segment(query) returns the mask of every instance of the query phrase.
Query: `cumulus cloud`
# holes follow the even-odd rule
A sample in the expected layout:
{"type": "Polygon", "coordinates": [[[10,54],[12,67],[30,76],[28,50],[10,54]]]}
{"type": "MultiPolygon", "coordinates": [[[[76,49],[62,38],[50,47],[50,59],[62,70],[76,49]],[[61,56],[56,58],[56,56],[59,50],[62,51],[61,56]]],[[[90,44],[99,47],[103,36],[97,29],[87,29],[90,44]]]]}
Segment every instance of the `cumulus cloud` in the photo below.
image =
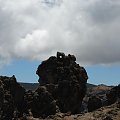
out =
{"type": "Polygon", "coordinates": [[[0,0],[0,60],[0,64],[4,64],[8,63],[10,59],[20,58],[34,60],[41,60],[45,59],[51,55],[55,55],[57,51],[62,51],[66,53],[71,53],[76,55],[77,61],[83,64],[120,64],[120,57],[119,53],[120,49],[120,34],[119,36],[120,26],[119,22],[120,20],[120,4],[119,0],[75,0],[77,1],[69,0],[11,0],[0,0]]]}

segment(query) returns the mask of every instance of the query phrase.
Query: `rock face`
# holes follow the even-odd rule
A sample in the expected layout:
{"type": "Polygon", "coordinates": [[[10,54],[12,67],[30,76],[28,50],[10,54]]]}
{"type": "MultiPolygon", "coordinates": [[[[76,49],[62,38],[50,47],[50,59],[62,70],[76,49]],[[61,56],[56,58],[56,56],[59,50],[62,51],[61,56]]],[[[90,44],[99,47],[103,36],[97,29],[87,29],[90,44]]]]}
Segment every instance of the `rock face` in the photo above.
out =
{"type": "Polygon", "coordinates": [[[1,117],[0,119],[3,120],[11,120],[13,116],[14,111],[15,109],[20,112],[22,112],[23,108],[22,108],[23,106],[22,105],[24,96],[25,90],[21,85],[20,87],[20,84],[16,82],[16,79],[14,75],[11,77],[1,76],[0,79],[0,117],[1,117]]]}
{"type": "Polygon", "coordinates": [[[44,85],[49,93],[51,94],[56,102],[57,106],[58,106],[60,111],[63,112],[79,113],[81,104],[86,92],[86,83],[88,78],[86,70],[78,64],[76,63],[76,59],[74,55],[70,55],[70,53],[67,57],[64,53],[57,52],[57,56],[56,57],[54,56],[51,57],[47,60],[42,62],[39,66],[36,72],[36,74],[40,77],[38,81],[39,81],[40,85],[39,87],[43,86],[44,85]]]}

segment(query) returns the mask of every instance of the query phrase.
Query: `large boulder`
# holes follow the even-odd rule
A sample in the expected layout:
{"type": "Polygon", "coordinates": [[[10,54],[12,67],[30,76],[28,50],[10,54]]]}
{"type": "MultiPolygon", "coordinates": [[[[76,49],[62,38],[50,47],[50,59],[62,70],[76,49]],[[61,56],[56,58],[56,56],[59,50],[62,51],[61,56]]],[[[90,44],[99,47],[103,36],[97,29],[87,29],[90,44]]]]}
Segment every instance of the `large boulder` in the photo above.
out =
{"type": "Polygon", "coordinates": [[[19,82],[18,84],[14,75],[12,77],[2,76],[0,76],[0,114],[1,120],[11,120],[13,118],[13,114],[16,109],[22,114],[23,107],[22,104],[24,100],[24,96],[25,90],[22,86],[20,86],[19,82]]]}
{"type": "Polygon", "coordinates": [[[4,90],[9,91],[14,100],[14,103],[18,110],[21,111],[22,111],[23,107],[22,109],[23,106],[22,105],[24,98],[25,90],[17,81],[14,75],[11,77],[2,76],[4,77],[1,76],[1,81],[3,82],[3,86],[4,90]]]}
{"type": "Polygon", "coordinates": [[[50,92],[48,92],[46,88],[43,86],[39,86],[37,90],[35,92],[33,97],[32,108],[31,107],[33,115],[33,116],[38,117],[40,116],[45,117],[49,115],[52,115],[56,113],[56,103],[50,92]]]}
{"type": "Polygon", "coordinates": [[[31,90],[26,91],[24,98],[24,112],[28,114],[31,112],[33,116],[33,117],[37,118],[38,117],[47,117],[48,115],[52,115],[56,113],[56,102],[53,98],[51,94],[51,93],[48,92],[45,86],[39,86],[35,91],[31,91],[31,90]]]}
{"type": "Polygon", "coordinates": [[[91,96],[88,101],[88,112],[91,112],[101,107],[102,107],[102,100],[97,96],[91,96]]]}
{"type": "Polygon", "coordinates": [[[114,87],[106,94],[107,98],[108,105],[115,103],[119,98],[120,100],[120,83],[119,85],[114,87]]]}
{"type": "Polygon", "coordinates": [[[44,61],[39,65],[37,70],[36,73],[39,77],[39,80],[40,86],[45,86],[47,90],[53,97],[56,101],[56,103],[59,108],[61,112],[66,112],[77,113],[80,111],[80,107],[84,96],[85,96],[86,90],[86,83],[88,78],[86,70],[85,71],[84,67],[78,66],[80,65],[76,63],[76,59],[74,55],[70,55],[70,53],[67,57],[64,53],[57,52],[57,56],[53,56],[44,61]]]}

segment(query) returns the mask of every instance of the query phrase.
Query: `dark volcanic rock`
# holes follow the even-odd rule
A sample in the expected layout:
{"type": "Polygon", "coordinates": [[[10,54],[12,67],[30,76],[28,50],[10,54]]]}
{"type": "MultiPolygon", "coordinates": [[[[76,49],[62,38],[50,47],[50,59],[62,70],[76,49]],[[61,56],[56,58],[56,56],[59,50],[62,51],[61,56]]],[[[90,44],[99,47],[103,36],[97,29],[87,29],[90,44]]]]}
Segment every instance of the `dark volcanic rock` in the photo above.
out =
{"type": "Polygon", "coordinates": [[[91,96],[88,101],[88,112],[91,112],[101,107],[102,107],[102,100],[97,96],[91,96]]]}
{"type": "Polygon", "coordinates": [[[79,113],[80,111],[81,104],[86,92],[86,84],[88,77],[86,72],[85,69],[75,62],[76,60],[75,56],[70,54],[66,57],[64,53],[57,52],[57,57],[53,56],[51,57],[47,60],[42,62],[42,63],[38,68],[36,73],[40,76],[39,82],[40,84],[37,89],[33,91],[31,90],[26,91],[16,80],[15,76],[13,75],[12,77],[0,76],[0,120],[16,120],[21,117],[25,118],[26,120],[26,116],[41,117],[46,117],[50,115],[53,115],[60,111],[65,113],[68,112],[75,113],[79,113]]]}
{"type": "Polygon", "coordinates": [[[28,114],[29,114],[30,111],[35,118],[38,117],[47,117],[48,115],[52,115],[56,113],[56,103],[51,94],[51,93],[48,92],[44,86],[39,86],[39,88],[35,91],[34,92],[30,90],[28,91],[26,91],[26,93],[24,97],[24,109],[25,107],[24,111],[25,110],[24,112],[28,114]]]}
{"type": "Polygon", "coordinates": [[[32,105],[31,109],[32,109],[33,116],[35,117],[39,117],[40,116],[45,117],[49,115],[52,115],[56,113],[56,103],[51,94],[51,93],[48,92],[44,86],[40,86],[35,92],[33,98],[32,105]]]}
{"type": "Polygon", "coordinates": [[[108,103],[108,105],[115,103],[119,98],[120,100],[120,83],[119,85],[114,87],[106,94],[108,103]]]}
{"type": "Polygon", "coordinates": [[[70,54],[67,56],[66,57],[64,53],[57,52],[57,57],[53,56],[51,57],[47,60],[42,62],[39,66],[36,72],[40,78],[39,80],[40,86],[45,86],[49,93],[51,93],[57,104],[61,112],[66,112],[77,113],[80,111],[80,107],[82,102],[83,97],[85,96],[86,90],[86,83],[88,78],[86,70],[78,64],[76,63],[76,59],[74,55],[70,55],[70,54]]]}
{"type": "Polygon", "coordinates": [[[10,120],[12,119],[15,108],[20,112],[22,112],[23,106],[22,106],[25,90],[25,89],[17,83],[15,76],[13,75],[12,77],[0,76],[0,114],[1,120],[10,120]]]}

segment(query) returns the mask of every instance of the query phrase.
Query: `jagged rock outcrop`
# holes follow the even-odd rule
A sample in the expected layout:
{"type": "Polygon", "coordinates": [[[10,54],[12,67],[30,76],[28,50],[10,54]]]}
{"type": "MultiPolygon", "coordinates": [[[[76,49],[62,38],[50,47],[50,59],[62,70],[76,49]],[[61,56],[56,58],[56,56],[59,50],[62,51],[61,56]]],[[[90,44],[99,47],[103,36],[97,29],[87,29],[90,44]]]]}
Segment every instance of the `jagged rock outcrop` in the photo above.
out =
{"type": "Polygon", "coordinates": [[[56,113],[56,103],[50,92],[48,92],[44,86],[42,86],[38,88],[35,92],[34,97],[33,95],[33,100],[32,107],[33,105],[32,110],[33,116],[37,117],[41,116],[45,117],[49,115],[52,115],[56,113]]]}
{"type": "Polygon", "coordinates": [[[119,99],[120,101],[120,83],[119,85],[114,87],[106,94],[107,98],[108,105],[110,105],[114,103],[119,99]]]}
{"type": "Polygon", "coordinates": [[[18,84],[14,75],[12,77],[0,76],[0,114],[1,120],[11,120],[13,116],[14,111],[15,109],[19,111],[21,113],[23,109],[23,106],[22,106],[25,90],[22,86],[20,86],[19,82],[18,84]]]}
{"type": "Polygon", "coordinates": [[[85,95],[86,91],[86,83],[88,78],[86,70],[78,64],[76,63],[76,59],[74,55],[70,55],[70,53],[67,57],[64,53],[58,52],[57,53],[57,57],[53,56],[51,57],[47,60],[42,62],[39,66],[36,72],[36,74],[40,77],[39,80],[40,86],[42,86],[44,85],[50,94],[52,94],[53,97],[56,101],[56,103],[59,108],[61,112],[68,112],[75,113],[79,113],[82,100],[85,95]]]}
{"type": "Polygon", "coordinates": [[[97,96],[91,96],[88,101],[88,107],[87,105],[88,109],[88,112],[90,112],[94,111],[99,108],[102,107],[102,100],[97,96]]]}
{"type": "Polygon", "coordinates": [[[52,96],[46,89],[44,86],[40,86],[37,90],[33,92],[34,91],[28,90],[30,91],[26,91],[25,97],[24,99],[26,104],[25,104],[24,108],[26,108],[26,113],[28,113],[28,115],[30,111],[31,112],[33,116],[37,118],[38,117],[45,117],[49,115],[55,114],[56,112],[56,103],[52,96]]]}

